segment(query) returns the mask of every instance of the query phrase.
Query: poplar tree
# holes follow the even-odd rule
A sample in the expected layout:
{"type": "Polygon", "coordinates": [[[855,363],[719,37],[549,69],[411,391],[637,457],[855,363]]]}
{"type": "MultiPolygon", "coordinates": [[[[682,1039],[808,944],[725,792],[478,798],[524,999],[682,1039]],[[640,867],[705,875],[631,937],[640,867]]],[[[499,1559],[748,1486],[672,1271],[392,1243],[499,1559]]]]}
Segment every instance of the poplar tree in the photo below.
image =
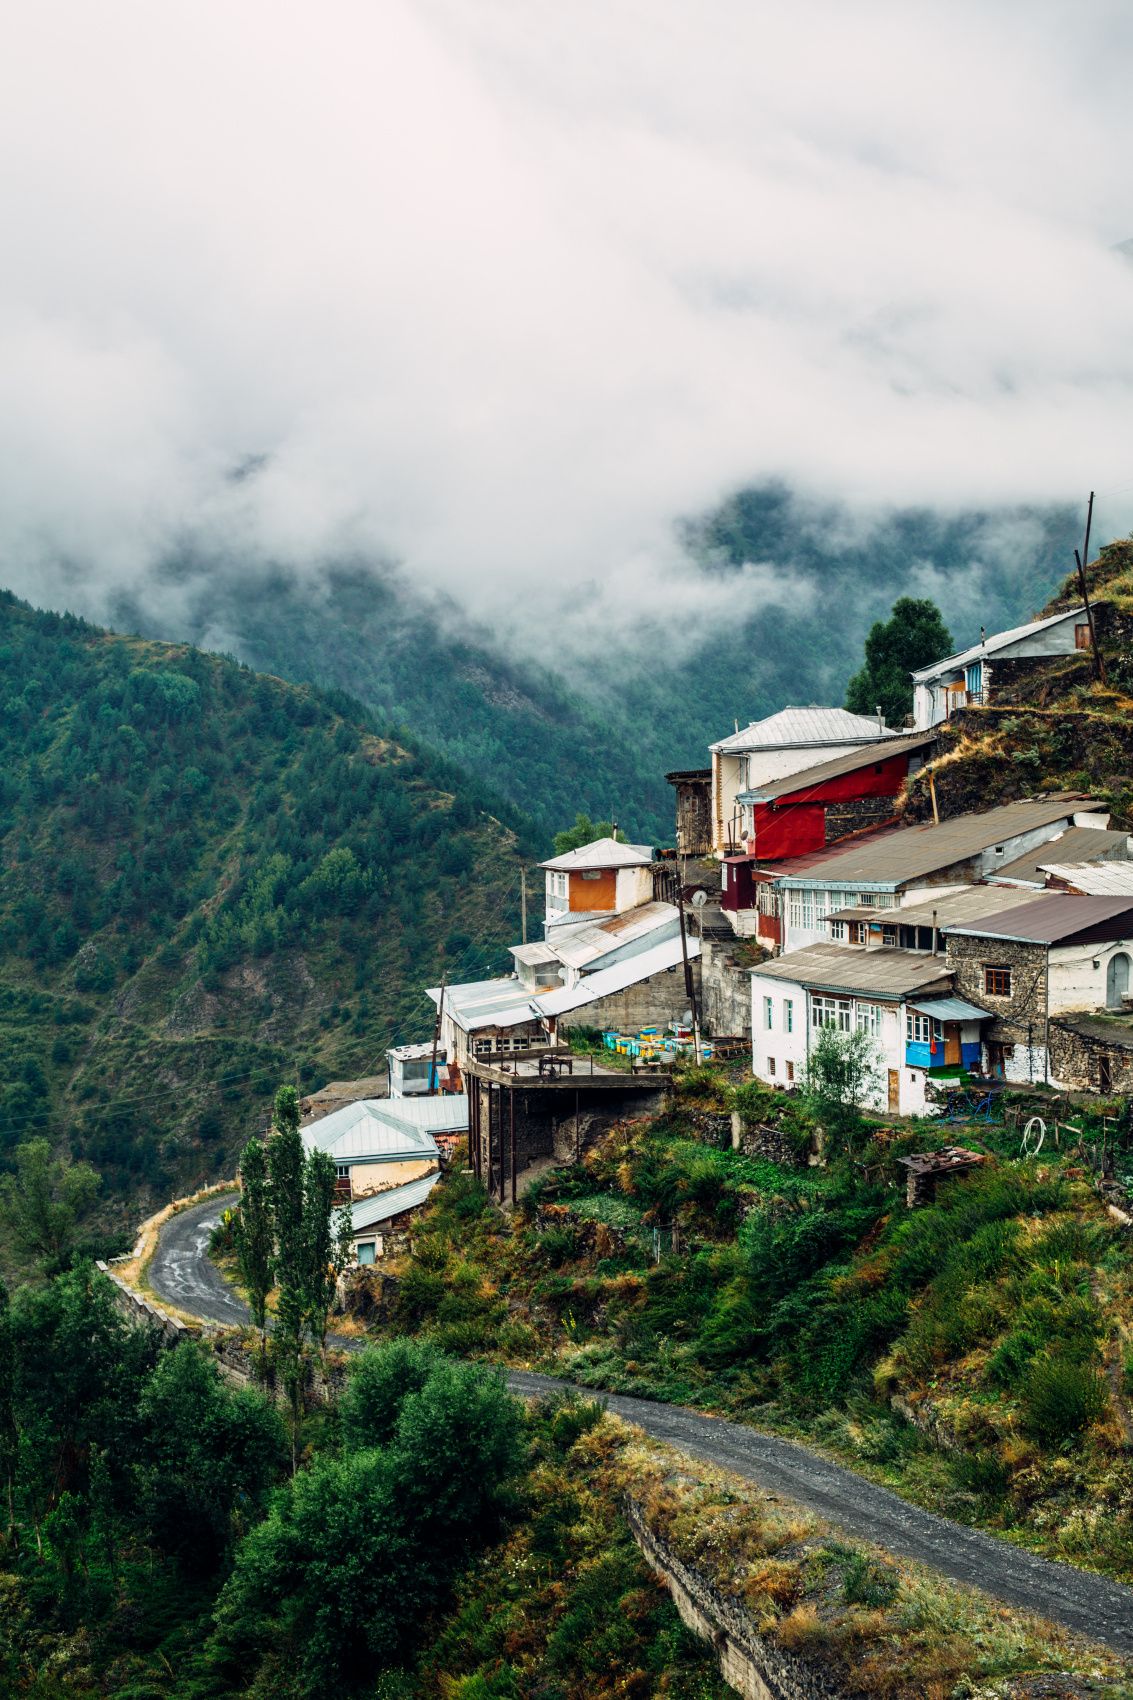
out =
{"type": "Polygon", "coordinates": [[[254,1136],[245,1147],[240,1160],[241,1196],[234,1223],[235,1246],[240,1276],[248,1296],[254,1322],[260,1333],[261,1369],[266,1360],[267,1297],[274,1281],[274,1226],[269,1184],[267,1158],[263,1142],[254,1136]]]}
{"type": "Polygon", "coordinates": [[[273,1133],[268,1145],[267,1160],[276,1250],[277,1309],[271,1349],[291,1405],[293,1471],[297,1466],[303,1372],[303,1333],[307,1304],[307,1248],[304,1227],[304,1191],[305,1167],[298,1094],[294,1087],[281,1085],[276,1094],[273,1111],[273,1133]]]}
{"type": "Polygon", "coordinates": [[[304,1175],[304,1196],[303,1200],[305,1319],[313,1337],[324,1352],[328,1317],[338,1278],[341,1233],[332,1218],[337,1173],[335,1164],[327,1153],[315,1149],[307,1157],[304,1175]]]}

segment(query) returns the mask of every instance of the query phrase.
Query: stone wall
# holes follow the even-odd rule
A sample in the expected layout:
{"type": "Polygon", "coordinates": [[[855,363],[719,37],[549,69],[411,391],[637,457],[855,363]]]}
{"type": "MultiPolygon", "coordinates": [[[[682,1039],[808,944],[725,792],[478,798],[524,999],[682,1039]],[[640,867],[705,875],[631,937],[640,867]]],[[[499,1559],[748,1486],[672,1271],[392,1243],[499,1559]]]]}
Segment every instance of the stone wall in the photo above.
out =
{"type": "Polygon", "coordinates": [[[716,1035],[750,1038],[752,1013],[750,970],[736,961],[728,941],[706,937],[702,940],[700,966],[701,974],[700,1011],[702,1031],[707,1038],[716,1035]]]}
{"type": "Polygon", "coordinates": [[[676,792],[676,842],[680,856],[702,856],[712,851],[711,769],[666,775],[676,792]]]}
{"type": "Polygon", "coordinates": [[[1050,1022],[1049,1053],[1051,1078],[1061,1087],[1074,1090],[1127,1095],[1133,1093],[1133,1049],[1097,1034],[1076,1030],[1072,1023],[1056,1020],[1050,1022]]]}
{"type": "Polygon", "coordinates": [[[950,935],[946,939],[946,961],[953,974],[956,995],[992,1013],[996,1019],[983,1027],[984,1042],[1032,1052],[1022,1075],[1008,1067],[1009,1078],[1035,1078],[1035,1067],[1038,1063],[1038,1078],[1043,1078],[1045,1070],[1047,991],[1046,949],[1042,945],[950,935]],[[1012,972],[1012,991],[1010,997],[999,998],[985,992],[984,967],[1008,966],[1012,972]]]}
{"type": "Polygon", "coordinates": [[[806,1160],[805,1154],[800,1154],[797,1143],[784,1131],[771,1125],[759,1123],[753,1124],[746,1123],[738,1111],[730,1116],[732,1148],[750,1157],[768,1159],[784,1167],[802,1167],[806,1160]]]}
{"type": "MultiPolygon", "coordinates": [[[[665,970],[610,996],[589,1003],[558,1018],[559,1029],[565,1031],[575,1028],[610,1030],[634,1033],[647,1026],[667,1026],[671,1021],[680,1021],[690,1005],[685,988],[683,964],[671,969],[665,970]]],[[[701,976],[699,959],[692,963],[693,981],[699,1001],[701,994],[701,976]]]]}
{"type": "Polygon", "coordinates": [[[897,802],[896,796],[878,796],[828,803],[825,809],[825,844],[830,845],[854,833],[886,823],[896,818],[897,802]]]}
{"type": "Polygon", "coordinates": [[[629,1527],[648,1565],[666,1584],[684,1624],[695,1634],[715,1648],[724,1680],[747,1700],[841,1700],[847,1691],[817,1664],[769,1644],[760,1637],[755,1620],[736,1596],[724,1596],[704,1575],[680,1559],[647,1522],[641,1508],[631,1500],[623,1508],[629,1527]]]}
{"type": "Polygon", "coordinates": [[[198,1337],[203,1328],[191,1328],[142,1294],[126,1284],[119,1275],[102,1260],[97,1260],[96,1267],[111,1283],[114,1290],[113,1301],[117,1310],[133,1326],[150,1326],[156,1329],[173,1345],[183,1339],[198,1337]]]}

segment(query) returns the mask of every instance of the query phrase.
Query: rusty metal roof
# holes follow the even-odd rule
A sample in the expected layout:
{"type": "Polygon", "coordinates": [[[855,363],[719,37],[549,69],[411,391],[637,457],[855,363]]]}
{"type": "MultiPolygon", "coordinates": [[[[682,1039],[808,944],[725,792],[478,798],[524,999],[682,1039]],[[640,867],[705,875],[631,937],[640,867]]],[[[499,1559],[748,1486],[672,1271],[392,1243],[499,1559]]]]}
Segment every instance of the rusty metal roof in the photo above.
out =
{"type": "Polygon", "coordinates": [[[903,753],[911,753],[937,741],[937,731],[931,731],[871,744],[814,766],[759,785],[751,790],[740,793],[738,800],[742,802],[782,800],[813,789],[841,776],[888,760],[903,753]]]}
{"type": "Polygon", "coordinates": [[[1062,834],[1032,849],[1012,862],[997,869],[994,878],[1002,880],[1032,881],[1039,886],[1044,883],[1043,866],[1056,857],[1062,863],[1090,863],[1113,859],[1128,859],[1130,835],[1126,832],[1071,826],[1062,834]]]}
{"type": "Polygon", "coordinates": [[[872,951],[853,950],[839,945],[817,944],[790,953],[779,959],[752,967],[752,976],[790,982],[816,990],[826,989],[895,998],[937,987],[943,992],[951,989],[951,975],[944,957],[891,949],[872,951]]]}
{"type": "Polygon", "coordinates": [[[1071,821],[1074,814],[1102,809],[1105,805],[1077,794],[1065,793],[1038,801],[1017,801],[977,814],[965,814],[937,824],[925,823],[895,831],[879,841],[861,843],[829,855],[812,865],[804,875],[786,875],[781,883],[789,889],[796,880],[808,885],[900,885],[972,858],[995,845],[1062,820],[1071,821]]]}
{"type": "Polygon", "coordinates": [[[949,936],[982,937],[1018,942],[1057,944],[1087,935],[1098,941],[1133,937],[1133,894],[1115,897],[1094,897],[1077,894],[1046,893],[1007,913],[989,910],[987,916],[943,929],[949,936]]]}

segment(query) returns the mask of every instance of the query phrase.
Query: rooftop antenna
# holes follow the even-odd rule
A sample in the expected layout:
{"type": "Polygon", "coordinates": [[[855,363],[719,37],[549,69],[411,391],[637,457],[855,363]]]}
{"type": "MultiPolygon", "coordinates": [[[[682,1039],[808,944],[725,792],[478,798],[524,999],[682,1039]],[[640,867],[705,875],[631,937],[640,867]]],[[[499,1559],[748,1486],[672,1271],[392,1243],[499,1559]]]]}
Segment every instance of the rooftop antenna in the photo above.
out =
{"type": "Polygon", "coordinates": [[[1075,557],[1080,589],[1088,623],[1095,676],[1099,683],[1106,684],[1104,661],[1098,646],[1094,617],[1088,593],[1085,571],[1085,564],[1089,558],[1089,546],[1095,493],[1091,491],[1089,496],[1082,554],[1075,550],[1075,557]]]}

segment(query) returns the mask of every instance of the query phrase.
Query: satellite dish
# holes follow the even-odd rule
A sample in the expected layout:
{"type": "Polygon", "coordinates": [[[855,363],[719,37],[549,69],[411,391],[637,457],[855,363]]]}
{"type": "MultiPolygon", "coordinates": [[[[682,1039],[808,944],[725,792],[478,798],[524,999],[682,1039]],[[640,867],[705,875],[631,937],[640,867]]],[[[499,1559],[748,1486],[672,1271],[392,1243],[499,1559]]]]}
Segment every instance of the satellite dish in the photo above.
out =
{"type": "Polygon", "coordinates": [[[697,909],[701,908],[708,902],[708,895],[706,891],[702,889],[698,889],[693,894],[690,900],[693,907],[697,909]]]}
{"type": "Polygon", "coordinates": [[[693,1014],[691,1008],[689,1008],[684,1011],[681,1021],[681,1026],[692,1026],[693,1014]]]}

